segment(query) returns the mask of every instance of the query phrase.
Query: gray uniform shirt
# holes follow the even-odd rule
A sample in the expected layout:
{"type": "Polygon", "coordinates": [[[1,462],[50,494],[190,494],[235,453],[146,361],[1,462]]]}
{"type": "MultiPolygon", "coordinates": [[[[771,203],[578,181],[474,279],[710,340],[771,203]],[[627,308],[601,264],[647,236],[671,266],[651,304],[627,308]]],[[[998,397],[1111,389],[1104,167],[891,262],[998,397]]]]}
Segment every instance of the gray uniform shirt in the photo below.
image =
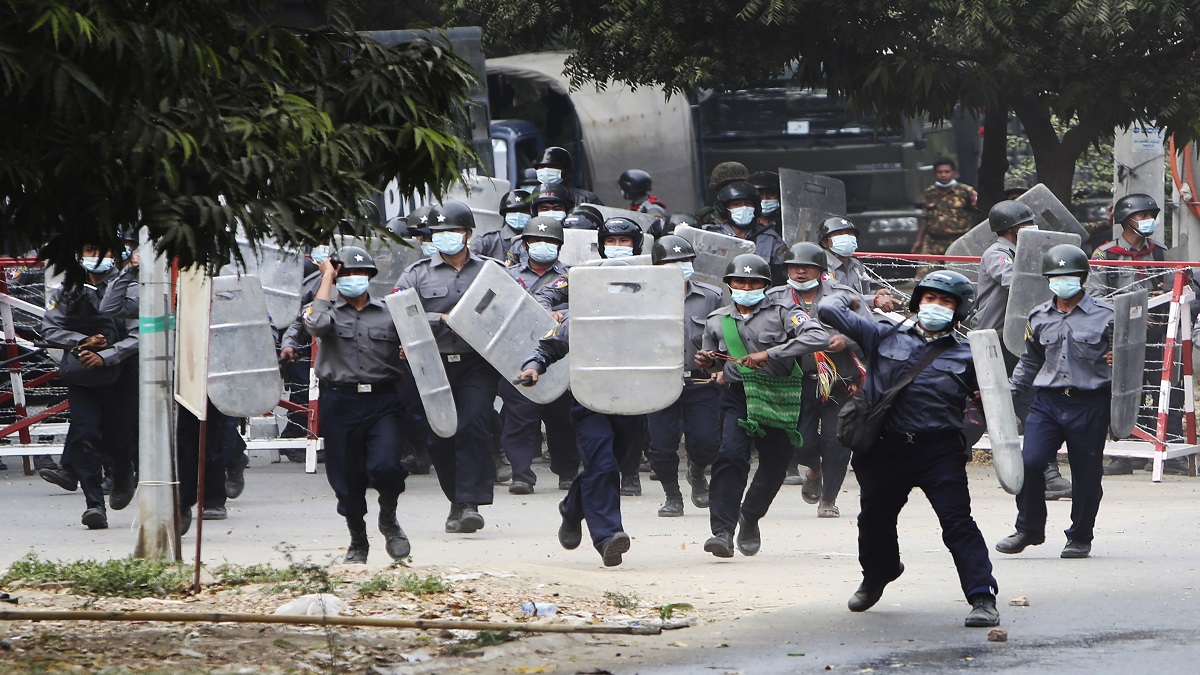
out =
{"type": "Polygon", "coordinates": [[[570,268],[557,259],[553,264],[540,274],[529,265],[528,259],[521,262],[511,262],[507,265],[506,270],[510,276],[516,280],[529,294],[534,295],[540,290],[565,278],[570,268]]]}
{"type": "Polygon", "coordinates": [[[721,289],[709,284],[688,280],[684,308],[685,337],[684,370],[696,370],[695,359],[696,352],[703,346],[703,337],[708,317],[722,306],[723,299],[721,289]]]}
{"type": "Polygon", "coordinates": [[[973,329],[994,329],[1002,332],[1013,274],[1013,262],[1015,258],[1015,245],[1006,239],[998,238],[982,255],[978,274],[976,311],[972,323],[973,329]]]}
{"type": "Polygon", "coordinates": [[[125,336],[96,353],[104,360],[106,366],[113,366],[137,355],[139,334],[137,317],[129,318],[123,317],[124,291],[118,296],[109,296],[113,291],[112,286],[120,272],[114,268],[97,284],[86,284],[77,290],[67,291],[60,289],[53,293],[49,307],[43,317],[41,328],[43,337],[47,342],[70,349],[92,334],[79,332],[70,328],[74,321],[83,317],[82,313],[89,306],[94,309],[94,316],[112,318],[114,327],[122,330],[125,336]],[[101,308],[107,306],[111,311],[107,314],[101,312],[101,308]]]}
{"type": "Polygon", "coordinates": [[[472,252],[479,256],[491,258],[507,263],[514,261],[522,261],[527,258],[527,253],[521,244],[521,240],[518,233],[505,224],[498,230],[491,231],[477,236],[470,241],[469,246],[472,252]]]}
{"type": "Polygon", "coordinates": [[[1110,386],[1112,373],[1103,356],[1112,348],[1113,305],[1085,294],[1080,303],[1068,313],[1063,313],[1052,300],[1035,307],[1030,316],[1026,331],[1025,351],[1010,378],[1015,391],[1022,392],[1030,386],[1051,388],[1072,387],[1089,390],[1110,386]]]}
{"type": "Polygon", "coordinates": [[[396,290],[415,289],[420,296],[423,308],[428,315],[432,330],[441,353],[446,354],[476,353],[474,349],[442,322],[440,315],[453,309],[485,264],[500,264],[496,260],[485,258],[471,252],[461,270],[457,270],[438,256],[416,262],[403,273],[397,282],[396,290]]]}
{"type": "MultiPolygon", "coordinates": [[[[765,300],[754,307],[749,315],[742,315],[731,303],[711,313],[707,320],[702,342],[702,349],[728,353],[723,330],[723,317],[732,316],[748,354],[766,350],[770,358],[759,372],[765,375],[780,377],[791,376],[797,357],[828,348],[830,335],[824,327],[801,310],[765,300]]],[[[723,368],[725,384],[742,381],[737,364],[731,361],[718,360],[710,370],[723,368]]]]}
{"type": "Polygon", "coordinates": [[[315,367],[319,380],[343,384],[374,383],[397,380],[405,376],[405,368],[399,356],[400,340],[389,311],[383,301],[373,298],[360,311],[338,294],[333,301],[316,299],[302,311],[305,330],[320,341],[315,367]]]}
{"type": "Polygon", "coordinates": [[[138,281],[138,269],[130,265],[126,265],[113,277],[100,303],[99,310],[101,314],[126,319],[136,320],[139,315],[140,288],[138,281]]]}
{"type": "Polygon", "coordinates": [[[826,248],[827,272],[837,282],[853,289],[864,296],[874,293],[873,285],[870,281],[864,264],[859,260],[852,257],[844,261],[826,248]]]}
{"type": "MultiPolygon", "coordinates": [[[[867,308],[867,303],[860,294],[850,287],[831,280],[820,280],[813,303],[804,306],[800,293],[787,284],[771,288],[767,293],[768,300],[789,308],[799,309],[818,321],[816,313],[817,307],[824,298],[845,296],[850,299],[858,301],[857,314],[868,320],[874,320],[873,316],[867,308]]],[[[857,369],[849,352],[860,353],[860,348],[853,340],[847,339],[848,344],[847,349],[840,352],[827,352],[828,356],[833,360],[842,378],[850,377],[850,381],[858,381],[857,369]]],[[[799,360],[802,370],[807,374],[817,372],[815,359],[810,355],[804,355],[799,360]]],[[[837,330],[822,322],[830,335],[838,334],[837,330]]]]}

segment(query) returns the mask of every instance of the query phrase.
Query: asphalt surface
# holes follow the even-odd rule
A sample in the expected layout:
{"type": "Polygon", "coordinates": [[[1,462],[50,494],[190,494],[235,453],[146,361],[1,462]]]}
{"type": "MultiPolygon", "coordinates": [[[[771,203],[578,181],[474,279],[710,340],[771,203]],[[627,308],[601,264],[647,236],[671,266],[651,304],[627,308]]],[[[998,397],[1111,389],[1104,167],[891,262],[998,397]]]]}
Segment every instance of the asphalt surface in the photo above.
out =
{"type": "MultiPolygon", "coordinates": [[[[634,538],[623,566],[608,570],[588,546],[565,552],[556,543],[558,491],[545,465],[536,465],[542,478],[537,493],[517,498],[498,487],[495,505],[483,508],[488,527],[470,536],[443,533],[447,504],[432,476],[413,476],[400,502],[401,521],[414,544],[413,565],[514,572],[543,582],[530,587],[531,599],[553,583],[599,593],[610,588],[636,594],[648,603],[689,602],[707,618],[688,628],[652,637],[560,640],[552,643],[558,672],[662,673],[888,672],[924,672],[1193,673],[1200,669],[1198,585],[1200,581],[1200,480],[1171,476],[1154,485],[1146,473],[1106,479],[1092,559],[1059,559],[1071,502],[1051,502],[1048,542],[1015,557],[993,553],[1005,642],[988,642],[988,629],[965,629],[961,623],[968,610],[933,514],[924,498],[914,493],[900,520],[901,550],[907,569],[873,609],[860,615],[847,612],[845,602],[858,584],[855,523],[857,488],[851,473],[840,500],[841,519],[817,519],[796,488],[786,485],[762,524],[764,543],[760,555],[721,561],[701,551],[708,534],[707,512],[688,506],[684,518],[656,518],[662,490],[643,475],[644,497],[624,499],[625,528],[634,538]],[[1007,605],[1017,596],[1029,599],[1027,608],[1007,605]]],[[[243,497],[229,503],[229,520],[206,522],[203,560],[209,563],[284,563],[289,559],[340,560],[348,539],[323,474],[306,475],[296,463],[269,464],[264,454],[253,456],[243,497]]],[[[4,458],[10,469],[0,473],[0,568],[31,551],[51,559],[124,557],[133,551],[135,507],[110,514],[110,530],[89,532],[79,522],[83,498],[20,472],[18,458],[4,458]]],[[[970,468],[976,518],[990,544],[1009,534],[1016,507],[986,467],[970,468]]],[[[479,662],[473,672],[512,672],[504,658],[479,662]]],[[[388,562],[376,535],[369,565],[381,568],[388,562]]],[[[184,538],[185,556],[191,558],[195,532],[184,538]]]]}

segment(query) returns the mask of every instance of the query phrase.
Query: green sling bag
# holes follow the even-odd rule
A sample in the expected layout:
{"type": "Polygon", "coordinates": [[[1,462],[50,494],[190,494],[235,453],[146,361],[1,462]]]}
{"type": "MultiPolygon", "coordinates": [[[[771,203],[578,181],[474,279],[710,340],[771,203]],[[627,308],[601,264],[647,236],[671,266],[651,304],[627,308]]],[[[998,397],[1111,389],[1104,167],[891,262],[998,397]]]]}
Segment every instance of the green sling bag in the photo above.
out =
{"type": "MultiPolygon", "coordinates": [[[[798,363],[794,363],[791,376],[784,377],[769,376],[737,363],[746,393],[747,417],[738,421],[738,425],[751,437],[764,437],[766,433],[763,427],[779,429],[785,431],[791,444],[798,447],[803,444],[803,439],[797,428],[800,416],[803,385],[803,375],[798,363]]],[[[732,316],[723,316],[722,321],[723,334],[730,355],[740,359],[749,353],[737,330],[736,321],[732,316]]]]}

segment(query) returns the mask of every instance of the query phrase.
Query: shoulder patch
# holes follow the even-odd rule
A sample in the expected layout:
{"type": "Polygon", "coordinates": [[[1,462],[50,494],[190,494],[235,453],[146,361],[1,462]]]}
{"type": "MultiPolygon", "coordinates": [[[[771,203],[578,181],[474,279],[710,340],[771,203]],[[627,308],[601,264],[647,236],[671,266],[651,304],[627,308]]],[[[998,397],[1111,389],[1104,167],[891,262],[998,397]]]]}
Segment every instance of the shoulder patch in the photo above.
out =
{"type": "Polygon", "coordinates": [[[304,311],[306,315],[311,315],[313,310],[311,306],[312,305],[305,307],[304,311]]]}
{"type": "Polygon", "coordinates": [[[559,289],[568,287],[568,279],[567,275],[562,275],[548,287],[552,289],[559,289]]]}

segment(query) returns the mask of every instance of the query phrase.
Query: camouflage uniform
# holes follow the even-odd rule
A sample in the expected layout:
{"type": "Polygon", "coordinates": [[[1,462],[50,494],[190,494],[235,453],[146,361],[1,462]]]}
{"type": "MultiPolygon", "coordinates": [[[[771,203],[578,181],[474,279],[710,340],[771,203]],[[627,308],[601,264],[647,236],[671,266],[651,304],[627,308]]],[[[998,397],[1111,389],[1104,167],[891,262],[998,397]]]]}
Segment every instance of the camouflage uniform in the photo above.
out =
{"type": "Polygon", "coordinates": [[[950,244],[971,229],[974,223],[973,213],[975,212],[978,196],[974,188],[961,183],[956,183],[951,188],[943,188],[933,185],[926,189],[924,196],[925,225],[921,253],[928,255],[943,255],[950,244]]]}

